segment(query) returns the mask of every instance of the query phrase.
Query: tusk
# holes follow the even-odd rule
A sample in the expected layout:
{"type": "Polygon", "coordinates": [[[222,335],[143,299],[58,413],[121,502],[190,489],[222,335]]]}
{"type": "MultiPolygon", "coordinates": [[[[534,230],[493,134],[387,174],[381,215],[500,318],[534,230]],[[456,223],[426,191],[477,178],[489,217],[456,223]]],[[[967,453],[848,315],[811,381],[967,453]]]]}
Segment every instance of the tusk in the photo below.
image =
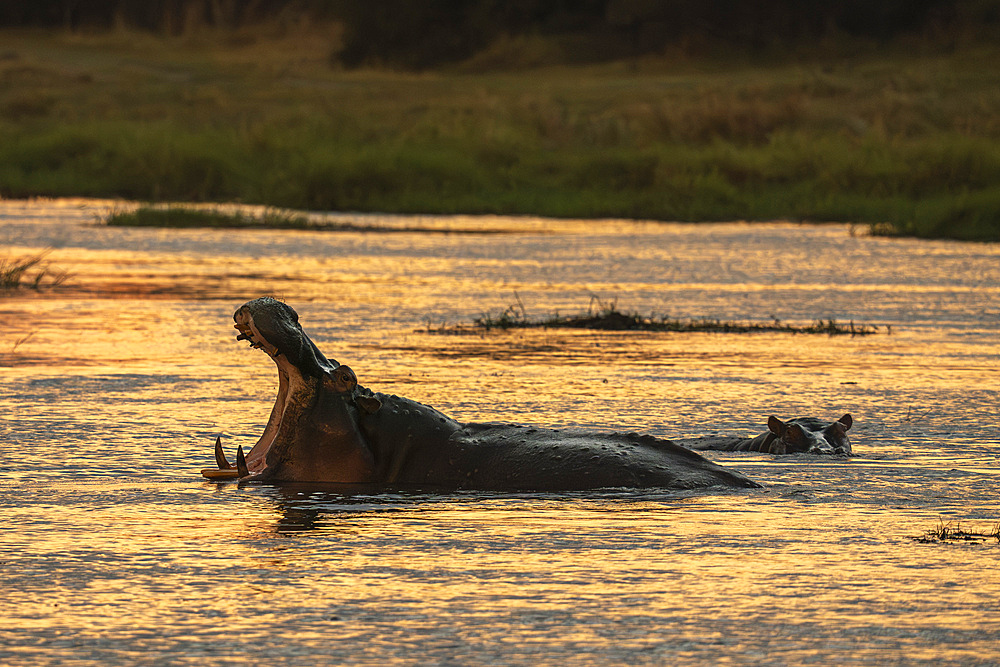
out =
{"type": "Polygon", "coordinates": [[[202,469],[201,474],[208,479],[216,480],[231,479],[237,477],[237,472],[234,466],[228,463],[223,450],[221,442],[221,437],[217,437],[215,445],[215,456],[218,469],[202,469]]]}
{"type": "Polygon", "coordinates": [[[217,437],[215,445],[215,457],[219,470],[231,469],[235,467],[229,463],[224,453],[221,442],[221,437],[217,437]]]}
{"type": "Polygon", "coordinates": [[[241,446],[239,446],[237,452],[236,467],[240,478],[246,477],[250,474],[248,469],[243,451],[241,446]]]}

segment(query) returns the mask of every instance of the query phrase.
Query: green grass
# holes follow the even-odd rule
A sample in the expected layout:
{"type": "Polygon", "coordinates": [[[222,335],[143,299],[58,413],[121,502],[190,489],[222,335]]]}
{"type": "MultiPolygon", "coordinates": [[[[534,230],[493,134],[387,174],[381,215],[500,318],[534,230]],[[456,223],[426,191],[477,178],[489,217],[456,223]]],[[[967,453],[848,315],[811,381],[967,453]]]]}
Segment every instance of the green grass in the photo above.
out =
{"type": "Polygon", "coordinates": [[[100,221],[105,225],[115,227],[201,228],[222,229],[274,229],[312,231],[355,231],[386,233],[414,233],[474,234],[478,235],[511,233],[501,229],[492,229],[441,227],[417,224],[409,225],[389,225],[350,221],[324,219],[323,216],[310,216],[300,213],[276,209],[266,209],[258,214],[235,210],[230,206],[198,205],[188,204],[156,205],[140,205],[126,210],[113,210],[100,221]]]}
{"type": "Polygon", "coordinates": [[[515,302],[496,314],[486,313],[475,319],[471,327],[462,325],[451,327],[427,328],[434,333],[463,333],[469,331],[507,330],[521,328],[570,328],[619,331],[744,333],[775,332],[805,334],[814,334],[863,336],[878,333],[878,326],[864,324],[840,323],[833,319],[817,321],[810,325],[793,325],[775,320],[766,323],[729,321],[707,318],[674,319],[664,315],[641,315],[636,312],[628,312],[617,309],[617,299],[606,301],[593,296],[586,312],[567,316],[557,314],[541,318],[531,318],[520,298],[515,292],[515,302]]]}
{"type": "Polygon", "coordinates": [[[109,226],[132,227],[205,228],[310,229],[315,228],[305,216],[281,211],[266,211],[259,215],[225,211],[212,208],[207,209],[178,206],[155,207],[151,206],[141,206],[132,210],[112,212],[103,222],[109,226]]]}
{"type": "Polygon", "coordinates": [[[689,61],[658,59],[582,67],[551,67],[516,73],[453,70],[419,74],[338,71],[329,66],[330,41],[321,34],[257,36],[234,45],[220,39],[166,40],[128,33],[93,36],[8,32],[1,35],[6,55],[0,66],[0,196],[47,195],[115,196],[146,201],[236,201],[307,210],[527,214],[587,218],[620,217],[691,221],[783,219],[867,223],[878,233],[1000,241],[1000,47],[978,46],[950,53],[922,55],[915,49],[795,62],[689,61]]]}

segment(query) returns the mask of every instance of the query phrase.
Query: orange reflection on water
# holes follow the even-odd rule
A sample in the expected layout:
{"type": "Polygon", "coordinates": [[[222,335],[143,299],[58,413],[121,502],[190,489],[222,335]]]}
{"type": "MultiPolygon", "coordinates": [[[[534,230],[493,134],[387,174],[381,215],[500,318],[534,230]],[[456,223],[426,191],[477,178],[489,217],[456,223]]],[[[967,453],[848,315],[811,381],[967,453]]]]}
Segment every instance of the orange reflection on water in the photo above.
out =
{"type": "Polygon", "coordinates": [[[113,230],[91,226],[93,203],[64,208],[40,203],[34,223],[6,221],[0,201],[0,228],[27,253],[58,244],[49,261],[72,274],[64,290],[6,295],[0,302],[0,497],[6,530],[0,531],[6,637],[0,644],[0,662],[140,661],[149,656],[176,664],[259,659],[367,664],[464,663],[806,662],[974,661],[992,653],[998,625],[996,543],[921,544],[911,539],[943,519],[982,529],[995,524],[999,435],[996,420],[998,247],[849,237],[843,227],[671,225],[464,219],[446,224],[510,226],[506,235],[113,230]],[[259,437],[276,391],[275,368],[266,356],[236,344],[231,315],[243,300],[268,292],[287,298],[322,351],[355,369],[363,385],[429,403],[464,421],[492,420],[647,432],[666,437],[760,433],[768,416],[854,414],[854,460],[716,453],[709,456],[766,484],[761,491],[714,494],[650,492],[503,496],[481,494],[340,496],[330,492],[207,483],[198,475],[220,433],[228,452],[259,437]],[[427,324],[464,323],[512,301],[514,288],[534,317],[585,309],[592,291],[626,309],[688,317],[803,322],[825,317],[892,326],[893,333],[860,338],[770,334],[739,335],[537,330],[457,335],[429,334],[427,324]],[[804,261],[825,258],[812,275],[800,274],[804,261]]]}

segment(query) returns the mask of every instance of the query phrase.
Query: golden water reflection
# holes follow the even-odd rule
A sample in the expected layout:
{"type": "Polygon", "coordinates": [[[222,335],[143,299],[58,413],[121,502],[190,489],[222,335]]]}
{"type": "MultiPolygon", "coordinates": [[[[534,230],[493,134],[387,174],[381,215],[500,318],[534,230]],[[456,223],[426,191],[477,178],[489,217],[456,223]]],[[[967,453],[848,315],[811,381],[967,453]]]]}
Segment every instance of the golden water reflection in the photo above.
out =
{"type": "Polygon", "coordinates": [[[416,654],[426,659],[461,659],[622,661],[643,651],[695,660],[722,653],[741,661],[765,653],[770,660],[793,662],[850,651],[856,661],[878,663],[889,653],[909,650],[959,660],[990,651],[995,634],[995,546],[922,546],[907,538],[915,520],[885,514],[873,520],[772,492],[717,497],[501,498],[406,498],[339,501],[314,495],[296,501],[317,508],[324,521],[307,533],[278,531],[271,512],[294,499],[269,500],[270,490],[252,499],[231,487],[215,502],[193,501],[201,516],[192,518],[190,500],[172,505],[155,496],[172,494],[174,485],[145,484],[146,498],[157,502],[156,512],[127,510],[129,489],[108,484],[101,490],[127,509],[88,518],[66,515],[65,523],[79,527],[99,519],[116,524],[117,530],[65,532],[64,539],[33,545],[4,597],[15,605],[14,630],[46,639],[50,652],[71,644],[110,658],[122,644],[187,663],[204,654],[247,656],[250,646],[298,656],[347,655],[360,662],[409,663],[416,654]],[[42,578],[54,562],[57,576],[42,578]]]}
{"type": "Polygon", "coordinates": [[[942,520],[987,530],[996,524],[1000,435],[996,414],[999,246],[850,237],[845,227],[719,225],[708,228],[623,222],[433,219],[433,225],[508,225],[507,234],[342,233],[113,230],[92,226],[105,202],[0,202],[0,236],[12,254],[53,248],[48,260],[73,274],[63,290],[0,297],[0,567],[4,621],[0,663],[241,662],[267,655],[272,662],[561,664],[982,662],[995,654],[999,619],[997,543],[921,544],[912,539],[942,520]],[[324,353],[355,368],[363,385],[427,402],[464,421],[489,420],[649,432],[666,437],[759,433],[768,415],[855,416],[853,460],[718,453],[711,457],[766,484],[758,491],[711,494],[644,492],[548,495],[341,495],[324,490],[209,483],[199,477],[219,433],[229,451],[257,440],[276,392],[275,369],[266,356],[235,344],[231,314],[244,300],[266,293],[286,297],[324,353]],[[681,317],[799,321],[832,318],[892,326],[892,335],[847,337],[534,331],[454,336],[428,333],[428,325],[464,322],[511,302],[514,289],[535,316],[584,309],[592,292],[629,309],[681,317]]]}

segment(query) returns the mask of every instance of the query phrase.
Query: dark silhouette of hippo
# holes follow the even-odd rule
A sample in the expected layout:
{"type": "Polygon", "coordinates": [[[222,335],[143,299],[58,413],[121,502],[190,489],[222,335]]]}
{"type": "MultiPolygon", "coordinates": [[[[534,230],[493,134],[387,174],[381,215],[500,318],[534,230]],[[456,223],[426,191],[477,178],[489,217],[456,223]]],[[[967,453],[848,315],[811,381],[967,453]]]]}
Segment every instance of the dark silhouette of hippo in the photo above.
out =
{"type": "Polygon", "coordinates": [[[432,408],[408,399],[374,392],[360,386],[352,369],[326,358],[304,332],[292,307],[266,296],[246,303],[233,314],[239,339],[268,354],[278,366],[278,395],[263,434],[246,456],[240,446],[235,467],[229,464],[217,439],[216,456],[219,469],[203,470],[205,477],[268,481],[322,483],[381,489],[519,491],[568,491],[616,487],[686,489],[714,487],[751,488],[760,485],[668,440],[631,433],[607,433],[486,423],[462,424],[432,408]]]}
{"type": "Polygon", "coordinates": [[[847,434],[853,423],[851,414],[845,414],[837,420],[830,422],[811,417],[797,418],[784,422],[772,415],[768,419],[768,431],[751,438],[740,438],[724,436],[708,436],[697,438],[676,440],[677,443],[694,450],[743,451],[779,454],[804,453],[846,456],[852,455],[851,444],[847,434]]]}

